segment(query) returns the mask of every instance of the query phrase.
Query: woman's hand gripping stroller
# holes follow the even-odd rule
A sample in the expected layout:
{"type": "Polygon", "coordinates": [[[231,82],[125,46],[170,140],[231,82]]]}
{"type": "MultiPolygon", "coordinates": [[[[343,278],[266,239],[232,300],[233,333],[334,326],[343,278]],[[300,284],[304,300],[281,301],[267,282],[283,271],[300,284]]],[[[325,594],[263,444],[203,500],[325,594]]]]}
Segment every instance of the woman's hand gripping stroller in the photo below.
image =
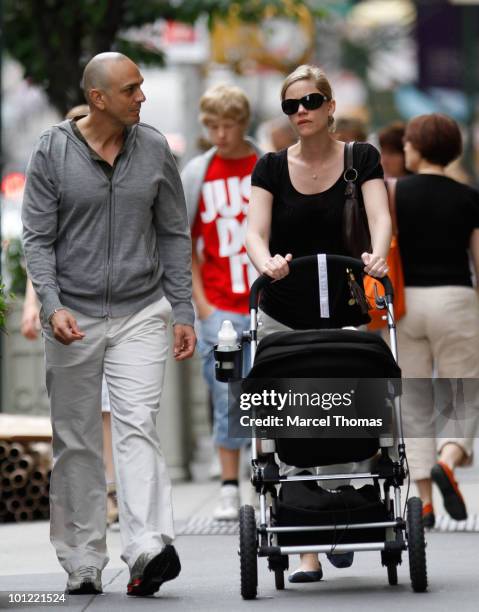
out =
{"type": "Polygon", "coordinates": [[[267,275],[271,277],[275,280],[279,280],[283,278],[289,274],[289,262],[293,259],[292,254],[288,253],[284,257],[278,254],[274,256],[270,257],[266,260],[261,268],[261,273],[267,275]]]}
{"type": "Polygon", "coordinates": [[[379,255],[371,254],[366,252],[361,255],[362,260],[365,265],[364,272],[372,276],[377,278],[381,278],[385,276],[389,272],[389,268],[385,259],[379,255]]]}

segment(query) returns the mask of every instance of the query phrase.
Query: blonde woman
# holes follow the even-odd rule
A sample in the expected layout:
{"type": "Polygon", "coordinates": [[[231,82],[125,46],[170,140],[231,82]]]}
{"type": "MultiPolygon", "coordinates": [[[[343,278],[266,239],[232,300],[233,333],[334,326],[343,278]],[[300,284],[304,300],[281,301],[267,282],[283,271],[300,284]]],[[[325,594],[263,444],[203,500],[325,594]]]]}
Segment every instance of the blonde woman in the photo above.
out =
{"type": "MultiPolygon", "coordinates": [[[[285,79],[281,92],[281,106],[299,137],[297,143],[281,151],[267,154],[259,160],[253,173],[246,242],[248,253],[258,271],[278,281],[288,275],[291,258],[323,253],[347,254],[342,239],[342,220],[345,197],[345,143],[333,138],[335,103],[331,86],[325,74],[316,66],[302,65],[285,79]]],[[[260,336],[279,330],[341,327],[366,323],[369,319],[356,304],[350,306],[346,274],[335,295],[330,295],[331,318],[321,320],[316,282],[298,273],[280,283],[272,283],[263,291],[259,312],[260,336]]],[[[391,223],[379,152],[369,143],[357,143],[354,147],[354,167],[358,173],[357,184],[361,202],[365,207],[372,240],[372,252],[362,254],[366,272],[379,278],[387,273],[386,259],[391,237],[391,223]]],[[[308,582],[321,580],[322,568],[316,554],[303,554],[299,569],[289,576],[290,582],[308,582]]],[[[351,565],[352,554],[329,556],[335,566],[351,565]]]]}

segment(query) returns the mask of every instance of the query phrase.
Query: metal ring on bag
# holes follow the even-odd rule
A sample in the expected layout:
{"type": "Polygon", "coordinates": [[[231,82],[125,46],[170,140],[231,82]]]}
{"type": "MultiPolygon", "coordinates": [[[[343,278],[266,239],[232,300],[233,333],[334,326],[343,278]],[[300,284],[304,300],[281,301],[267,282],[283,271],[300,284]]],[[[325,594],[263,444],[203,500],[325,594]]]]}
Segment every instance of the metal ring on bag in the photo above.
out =
{"type": "Polygon", "coordinates": [[[344,171],[343,178],[346,182],[351,182],[349,181],[355,182],[358,177],[358,171],[354,168],[348,168],[344,171]],[[347,173],[350,172],[350,171],[355,173],[354,178],[347,178],[347,173]]]}

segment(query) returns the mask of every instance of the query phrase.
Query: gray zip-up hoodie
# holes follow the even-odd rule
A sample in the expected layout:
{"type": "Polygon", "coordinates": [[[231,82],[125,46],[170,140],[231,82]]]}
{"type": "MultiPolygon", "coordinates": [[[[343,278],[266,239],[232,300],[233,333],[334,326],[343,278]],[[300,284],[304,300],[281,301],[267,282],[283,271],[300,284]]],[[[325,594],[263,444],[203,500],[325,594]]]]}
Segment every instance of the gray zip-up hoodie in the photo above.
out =
{"type": "Polygon", "coordinates": [[[22,211],[27,269],[43,308],[44,317],[49,318],[54,309],[65,306],[94,317],[118,317],[134,313],[165,296],[172,305],[174,322],[192,325],[195,319],[191,299],[191,245],[183,189],[176,166],[164,136],[150,126],[141,123],[130,128],[124,148],[110,181],[91,156],[88,146],[75,135],[68,121],[64,121],[43,133],[30,159],[22,211]]]}

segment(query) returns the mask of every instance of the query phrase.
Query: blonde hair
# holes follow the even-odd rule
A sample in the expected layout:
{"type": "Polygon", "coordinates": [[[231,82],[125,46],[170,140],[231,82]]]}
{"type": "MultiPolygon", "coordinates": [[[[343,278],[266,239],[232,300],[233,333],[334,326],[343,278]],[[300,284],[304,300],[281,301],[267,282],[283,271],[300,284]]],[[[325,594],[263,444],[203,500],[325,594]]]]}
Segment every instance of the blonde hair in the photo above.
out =
{"type": "Polygon", "coordinates": [[[200,121],[206,125],[210,119],[221,118],[230,119],[242,123],[247,124],[250,117],[250,105],[247,96],[239,87],[226,84],[219,84],[208,89],[203,95],[200,100],[200,121]]]}
{"type": "MultiPolygon", "coordinates": [[[[313,81],[315,88],[330,100],[333,100],[333,93],[331,85],[325,73],[318,67],[313,65],[312,65],[304,64],[299,66],[291,73],[287,76],[282,85],[281,92],[281,100],[285,99],[287,89],[294,83],[303,80],[309,80],[313,81]]],[[[328,118],[328,125],[331,132],[335,131],[335,122],[334,118],[331,114],[328,118]]]]}

